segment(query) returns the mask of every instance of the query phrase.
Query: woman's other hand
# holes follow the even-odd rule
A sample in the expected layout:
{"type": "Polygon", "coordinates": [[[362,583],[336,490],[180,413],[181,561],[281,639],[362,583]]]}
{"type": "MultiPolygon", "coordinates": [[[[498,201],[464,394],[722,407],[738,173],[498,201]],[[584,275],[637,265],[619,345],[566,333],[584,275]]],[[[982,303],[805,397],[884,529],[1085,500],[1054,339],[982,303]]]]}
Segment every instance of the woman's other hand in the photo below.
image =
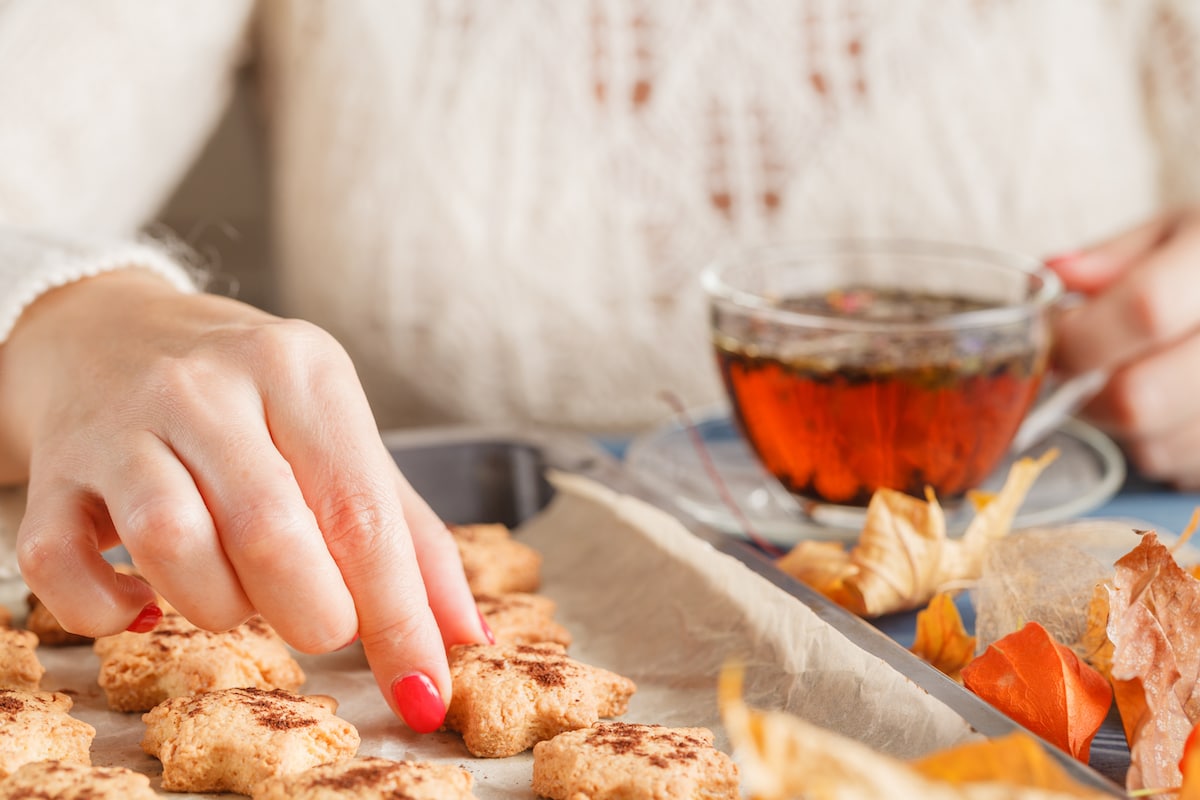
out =
{"type": "Polygon", "coordinates": [[[1063,313],[1056,324],[1058,367],[1069,376],[1098,368],[1110,371],[1111,379],[1086,410],[1087,416],[1119,439],[1141,474],[1187,489],[1200,488],[1200,211],[1161,216],[1100,245],[1049,260],[1047,264],[1059,274],[1068,289],[1085,295],[1085,302],[1063,313]]]}
{"type": "Polygon", "coordinates": [[[309,324],[277,318],[237,301],[213,296],[181,294],[150,273],[132,269],[89,278],[49,292],[28,308],[0,353],[0,481],[29,481],[27,511],[19,531],[18,558],[25,581],[69,631],[96,637],[146,625],[155,597],[146,584],[113,571],[100,553],[121,542],[149,582],[194,623],[212,630],[230,629],[258,612],[295,648],[312,654],[339,649],[359,638],[382,692],[413,729],[426,732],[439,726],[452,691],[444,648],[453,643],[484,641],[485,635],[450,532],[400,475],[384,446],[347,353],[328,334],[309,324]]]}

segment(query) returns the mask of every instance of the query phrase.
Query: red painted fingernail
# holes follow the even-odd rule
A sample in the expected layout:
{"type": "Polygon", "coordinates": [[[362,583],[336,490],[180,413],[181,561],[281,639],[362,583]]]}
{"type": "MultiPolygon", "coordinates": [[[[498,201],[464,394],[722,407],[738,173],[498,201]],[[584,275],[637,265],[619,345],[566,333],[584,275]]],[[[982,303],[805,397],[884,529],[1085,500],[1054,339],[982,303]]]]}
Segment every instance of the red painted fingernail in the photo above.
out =
{"type": "Polygon", "coordinates": [[[494,645],[496,641],[493,633],[486,621],[485,617],[483,616],[482,612],[478,612],[480,625],[488,643],[494,645]]]}
{"type": "Polygon", "coordinates": [[[1071,251],[1044,259],[1045,265],[1052,268],[1066,265],[1079,259],[1084,255],[1084,251],[1071,251]]]}
{"type": "Polygon", "coordinates": [[[145,633],[154,629],[163,616],[162,610],[154,603],[148,603],[140,612],[126,630],[135,633],[145,633]]]}
{"type": "Polygon", "coordinates": [[[446,708],[437,689],[430,678],[422,673],[414,672],[397,679],[392,686],[392,692],[397,708],[407,725],[417,733],[429,733],[438,729],[444,721],[446,708]]]}

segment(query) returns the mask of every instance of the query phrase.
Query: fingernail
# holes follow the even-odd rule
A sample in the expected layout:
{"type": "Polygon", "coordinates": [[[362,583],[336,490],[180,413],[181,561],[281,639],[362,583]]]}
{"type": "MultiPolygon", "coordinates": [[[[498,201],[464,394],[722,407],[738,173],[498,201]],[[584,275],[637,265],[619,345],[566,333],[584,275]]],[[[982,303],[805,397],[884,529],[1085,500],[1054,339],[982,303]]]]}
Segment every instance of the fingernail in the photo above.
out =
{"type": "Polygon", "coordinates": [[[392,686],[392,692],[396,707],[407,725],[417,733],[429,733],[438,729],[444,721],[446,708],[437,689],[429,677],[419,672],[414,672],[397,679],[392,686]]]}
{"type": "Polygon", "coordinates": [[[485,618],[481,612],[477,612],[479,616],[479,621],[483,632],[488,643],[494,645],[496,642],[494,635],[492,631],[487,623],[485,618]]]}
{"type": "Polygon", "coordinates": [[[1049,267],[1054,268],[1067,265],[1078,260],[1084,255],[1084,251],[1078,250],[1063,253],[1044,259],[1044,264],[1049,267]]]}
{"type": "Polygon", "coordinates": [[[154,629],[163,616],[162,610],[154,603],[149,603],[142,609],[132,623],[127,627],[126,631],[137,633],[145,633],[154,629]]]}

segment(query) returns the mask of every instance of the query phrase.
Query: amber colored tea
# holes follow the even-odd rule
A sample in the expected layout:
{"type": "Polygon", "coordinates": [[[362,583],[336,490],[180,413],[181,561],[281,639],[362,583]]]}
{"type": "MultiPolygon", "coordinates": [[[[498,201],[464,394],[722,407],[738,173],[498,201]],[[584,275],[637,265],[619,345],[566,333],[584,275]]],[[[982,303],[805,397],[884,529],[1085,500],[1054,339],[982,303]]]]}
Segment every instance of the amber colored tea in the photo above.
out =
{"type": "MultiPolygon", "coordinates": [[[[922,497],[927,485],[942,499],[952,499],[979,485],[1002,459],[1017,428],[1036,396],[1044,366],[1025,327],[980,331],[922,330],[893,335],[825,333],[826,339],[802,343],[752,341],[752,330],[716,335],[717,358],[737,420],[767,469],[795,495],[843,505],[865,505],[876,488],[888,487],[922,497]]],[[[860,288],[786,300],[782,307],[809,313],[877,320],[921,321],[982,306],[962,298],[860,288]]]]}

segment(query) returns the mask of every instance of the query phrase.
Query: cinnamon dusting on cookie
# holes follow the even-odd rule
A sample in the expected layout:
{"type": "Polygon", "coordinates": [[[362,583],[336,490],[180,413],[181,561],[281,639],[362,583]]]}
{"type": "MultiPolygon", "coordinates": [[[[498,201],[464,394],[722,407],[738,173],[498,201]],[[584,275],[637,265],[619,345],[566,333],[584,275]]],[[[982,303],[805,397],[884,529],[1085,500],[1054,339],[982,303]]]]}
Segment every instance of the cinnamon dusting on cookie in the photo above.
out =
{"type": "Polygon", "coordinates": [[[313,717],[304,715],[297,710],[297,696],[284,690],[275,690],[269,691],[251,688],[236,689],[235,692],[245,698],[244,704],[252,710],[255,721],[264,727],[276,731],[291,730],[316,725],[318,721],[313,717]]]}
{"type": "Polygon", "coordinates": [[[521,645],[515,647],[515,654],[506,658],[481,658],[482,661],[490,666],[496,671],[502,671],[512,668],[518,668],[531,678],[534,682],[543,687],[562,687],[566,685],[565,671],[568,666],[568,658],[560,653],[533,645],[521,645]],[[532,658],[522,658],[521,655],[536,656],[532,658]]]}
{"type": "Polygon", "coordinates": [[[13,690],[0,690],[0,712],[11,717],[21,712],[25,709],[26,705],[23,699],[13,690]]]}
{"type": "Polygon", "coordinates": [[[628,754],[644,758],[653,766],[666,769],[671,762],[697,761],[699,750],[711,748],[711,744],[693,736],[661,726],[614,722],[596,724],[588,733],[586,741],[589,745],[608,749],[617,754],[628,754]],[[653,744],[670,748],[667,752],[651,752],[648,746],[653,744]]]}

